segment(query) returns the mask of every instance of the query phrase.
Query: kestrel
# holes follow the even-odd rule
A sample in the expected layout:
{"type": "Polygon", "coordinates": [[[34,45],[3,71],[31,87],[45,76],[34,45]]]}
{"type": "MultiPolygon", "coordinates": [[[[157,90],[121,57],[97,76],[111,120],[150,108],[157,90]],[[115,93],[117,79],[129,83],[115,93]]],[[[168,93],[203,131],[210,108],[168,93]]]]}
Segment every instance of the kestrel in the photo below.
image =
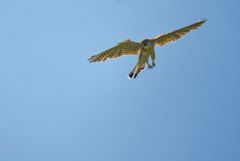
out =
{"type": "Polygon", "coordinates": [[[128,75],[129,79],[134,78],[136,78],[140,71],[147,65],[149,70],[156,66],[155,65],[155,53],[154,49],[155,45],[160,46],[162,46],[170,42],[172,42],[180,38],[187,33],[194,29],[196,29],[203,24],[206,20],[207,19],[204,19],[185,27],[179,29],[172,32],[161,35],[157,35],[155,38],[149,39],[145,39],[140,42],[135,42],[128,39],[128,40],[119,43],[115,46],[99,54],[90,57],[89,60],[91,62],[97,62],[104,61],[108,59],[116,58],[125,55],[133,55],[138,56],[138,61],[134,68],[133,69],[128,75]],[[153,63],[150,65],[148,60],[150,56],[153,63]]]}

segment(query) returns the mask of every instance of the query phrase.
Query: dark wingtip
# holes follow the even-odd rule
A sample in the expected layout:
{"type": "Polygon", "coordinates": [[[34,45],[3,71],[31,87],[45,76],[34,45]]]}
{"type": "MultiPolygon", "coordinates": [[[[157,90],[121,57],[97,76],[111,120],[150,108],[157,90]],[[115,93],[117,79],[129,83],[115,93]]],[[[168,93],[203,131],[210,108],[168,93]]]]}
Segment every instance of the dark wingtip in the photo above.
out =
{"type": "Polygon", "coordinates": [[[88,59],[89,63],[93,63],[93,60],[92,59],[88,59]]]}
{"type": "Polygon", "coordinates": [[[209,19],[206,18],[202,18],[198,21],[203,24],[204,23],[209,19]]]}
{"type": "Polygon", "coordinates": [[[94,56],[92,56],[88,59],[89,63],[93,63],[96,62],[96,57],[94,56]]]}

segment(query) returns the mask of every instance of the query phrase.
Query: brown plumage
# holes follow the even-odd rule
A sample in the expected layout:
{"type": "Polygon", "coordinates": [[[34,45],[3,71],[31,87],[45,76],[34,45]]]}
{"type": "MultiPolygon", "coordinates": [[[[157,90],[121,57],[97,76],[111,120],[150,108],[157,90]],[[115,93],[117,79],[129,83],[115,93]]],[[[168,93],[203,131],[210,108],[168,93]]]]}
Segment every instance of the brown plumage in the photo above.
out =
{"type": "Polygon", "coordinates": [[[134,42],[130,40],[126,40],[111,48],[99,54],[93,56],[88,60],[91,62],[95,62],[104,61],[108,59],[119,57],[123,55],[138,55],[140,48],[140,43],[134,42]]]}
{"type": "Polygon", "coordinates": [[[155,45],[160,46],[162,46],[170,42],[172,42],[180,38],[186,34],[187,33],[194,29],[196,29],[203,24],[206,20],[207,19],[204,19],[185,27],[179,29],[172,32],[161,35],[159,35],[152,39],[145,39],[140,42],[135,42],[128,39],[128,40],[119,43],[115,46],[99,54],[90,57],[89,60],[91,62],[97,62],[104,61],[108,59],[116,58],[125,55],[134,55],[139,56],[138,61],[138,62],[134,68],[129,74],[130,78],[134,77],[135,78],[142,69],[144,69],[146,63],[148,66],[148,68],[153,68],[155,65],[155,53],[154,49],[155,45]],[[151,57],[152,61],[152,65],[151,66],[148,62],[148,58],[151,57]]]}

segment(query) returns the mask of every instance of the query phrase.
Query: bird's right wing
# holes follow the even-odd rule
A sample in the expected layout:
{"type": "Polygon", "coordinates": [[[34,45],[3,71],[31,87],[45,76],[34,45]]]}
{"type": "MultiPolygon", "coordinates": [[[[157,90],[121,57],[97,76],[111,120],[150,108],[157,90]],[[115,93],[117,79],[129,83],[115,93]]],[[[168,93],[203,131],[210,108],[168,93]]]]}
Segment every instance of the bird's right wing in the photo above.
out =
{"type": "Polygon", "coordinates": [[[111,48],[99,54],[91,56],[88,60],[91,62],[96,62],[105,61],[105,60],[114,58],[119,57],[125,55],[138,55],[141,47],[140,44],[140,43],[129,40],[126,40],[111,48]]]}
{"type": "Polygon", "coordinates": [[[162,46],[170,42],[172,42],[180,38],[186,34],[187,33],[194,29],[195,29],[202,25],[206,20],[207,19],[202,19],[204,20],[201,20],[195,23],[190,25],[174,31],[166,34],[157,36],[153,41],[154,41],[156,45],[162,46]]]}

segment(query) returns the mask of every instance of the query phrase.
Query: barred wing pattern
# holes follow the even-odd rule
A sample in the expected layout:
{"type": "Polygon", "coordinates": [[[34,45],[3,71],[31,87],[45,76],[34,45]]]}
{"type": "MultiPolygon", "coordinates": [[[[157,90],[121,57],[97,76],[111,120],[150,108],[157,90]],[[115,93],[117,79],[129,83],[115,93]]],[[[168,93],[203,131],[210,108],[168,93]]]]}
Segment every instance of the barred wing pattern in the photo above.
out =
{"type": "Polygon", "coordinates": [[[162,46],[170,42],[172,42],[180,38],[186,34],[187,33],[194,29],[196,29],[202,25],[206,20],[207,19],[202,19],[204,20],[201,20],[195,23],[190,25],[174,31],[163,35],[160,35],[153,39],[153,41],[155,42],[155,46],[156,45],[162,46]]]}
{"type": "Polygon", "coordinates": [[[138,55],[141,47],[140,48],[140,43],[129,40],[126,40],[111,48],[101,53],[90,57],[89,60],[90,62],[94,62],[105,61],[105,60],[114,58],[119,57],[125,55],[138,55]]]}

